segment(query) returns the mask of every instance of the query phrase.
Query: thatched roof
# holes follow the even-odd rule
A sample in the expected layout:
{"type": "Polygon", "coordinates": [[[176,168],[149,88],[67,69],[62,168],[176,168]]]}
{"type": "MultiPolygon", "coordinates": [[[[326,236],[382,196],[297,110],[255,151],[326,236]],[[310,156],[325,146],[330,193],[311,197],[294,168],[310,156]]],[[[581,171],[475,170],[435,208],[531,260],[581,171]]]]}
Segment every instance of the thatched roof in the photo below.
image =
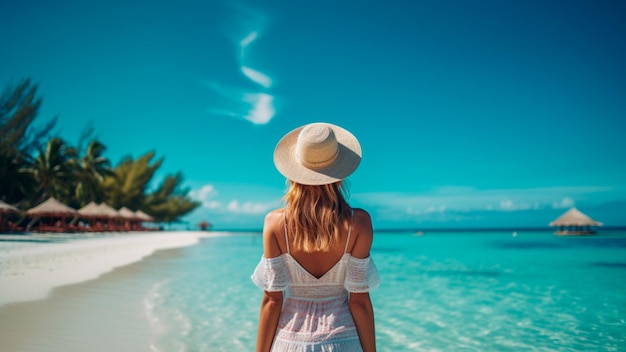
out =
{"type": "Polygon", "coordinates": [[[64,215],[75,214],[76,210],[60,202],[53,197],[50,197],[49,199],[38,205],[26,211],[27,215],[49,216],[64,215]]]}
{"type": "Polygon", "coordinates": [[[19,209],[0,200],[0,213],[11,213],[20,212],[20,210],[19,209]]]}
{"type": "Polygon", "coordinates": [[[135,213],[137,217],[143,221],[151,222],[154,221],[154,218],[140,210],[137,210],[135,213]]]}
{"type": "Polygon", "coordinates": [[[134,212],[129,209],[125,207],[123,207],[118,210],[118,214],[123,218],[128,219],[138,219],[138,217],[134,212]]]}
{"type": "Polygon", "coordinates": [[[99,205],[100,212],[101,210],[101,215],[112,218],[115,218],[120,217],[119,213],[113,208],[105,203],[104,202],[99,205]]]}
{"type": "Polygon", "coordinates": [[[88,217],[102,217],[103,215],[102,211],[100,209],[99,205],[92,201],[78,210],[78,212],[81,216],[88,217]]]}
{"type": "Polygon", "coordinates": [[[575,208],[571,208],[566,212],[548,225],[552,226],[602,226],[602,223],[592,219],[575,208]]]}

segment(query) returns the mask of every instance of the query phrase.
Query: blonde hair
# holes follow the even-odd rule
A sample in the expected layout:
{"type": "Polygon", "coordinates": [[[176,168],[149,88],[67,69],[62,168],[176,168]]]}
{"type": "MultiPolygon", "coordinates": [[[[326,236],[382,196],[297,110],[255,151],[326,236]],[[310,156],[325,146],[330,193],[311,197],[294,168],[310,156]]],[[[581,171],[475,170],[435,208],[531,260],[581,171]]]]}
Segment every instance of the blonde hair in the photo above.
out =
{"type": "Polygon", "coordinates": [[[347,188],[342,181],[324,185],[303,185],[289,180],[289,189],[283,198],[286,202],[285,215],[288,234],[293,238],[294,246],[306,252],[323,251],[328,251],[332,243],[338,241],[344,224],[350,221],[352,214],[352,209],[346,201],[344,196],[347,192],[347,188]]]}

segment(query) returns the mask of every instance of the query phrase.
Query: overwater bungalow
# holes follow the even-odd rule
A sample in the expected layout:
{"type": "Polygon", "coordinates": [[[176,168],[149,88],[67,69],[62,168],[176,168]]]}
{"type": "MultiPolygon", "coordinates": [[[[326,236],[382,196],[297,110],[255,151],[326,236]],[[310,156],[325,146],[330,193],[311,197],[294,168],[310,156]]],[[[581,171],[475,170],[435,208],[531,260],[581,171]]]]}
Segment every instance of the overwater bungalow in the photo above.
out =
{"type": "Polygon", "coordinates": [[[552,227],[560,227],[555,233],[555,235],[575,236],[580,235],[591,235],[597,233],[590,227],[595,226],[602,226],[602,223],[594,220],[577,209],[573,207],[548,225],[552,227]]]}

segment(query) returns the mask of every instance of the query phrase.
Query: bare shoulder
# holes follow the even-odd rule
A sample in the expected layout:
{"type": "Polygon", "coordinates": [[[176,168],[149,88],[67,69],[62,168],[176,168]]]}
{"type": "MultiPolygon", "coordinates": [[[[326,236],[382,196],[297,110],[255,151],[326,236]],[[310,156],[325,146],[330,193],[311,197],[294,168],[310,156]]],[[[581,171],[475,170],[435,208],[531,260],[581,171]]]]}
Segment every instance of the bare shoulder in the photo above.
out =
{"type": "Polygon", "coordinates": [[[359,258],[365,258],[369,256],[370,251],[373,240],[373,233],[371,217],[366,210],[354,208],[353,231],[355,234],[354,244],[352,248],[352,256],[359,258]]]}
{"type": "Polygon", "coordinates": [[[372,222],[370,214],[366,210],[358,208],[354,208],[353,227],[359,234],[365,232],[372,232],[372,222]]]}
{"type": "Polygon", "coordinates": [[[353,208],[354,216],[355,219],[363,219],[368,220],[368,218],[371,222],[371,217],[369,213],[364,209],[360,208],[353,208]]]}
{"type": "Polygon", "coordinates": [[[277,238],[277,234],[280,233],[282,226],[282,221],[284,214],[284,209],[278,209],[268,212],[265,218],[263,229],[264,256],[267,258],[272,258],[277,256],[281,254],[280,245],[277,238]]]}
{"type": "Polygon", "coordinates": [[[282,224],[283,219],[284,215],[284,208],[279,208],[281,209],[276,209],[271,211],[266,214],[264,222],[264,228],[268,227],[273,228],[278,225],[282,224]]]}

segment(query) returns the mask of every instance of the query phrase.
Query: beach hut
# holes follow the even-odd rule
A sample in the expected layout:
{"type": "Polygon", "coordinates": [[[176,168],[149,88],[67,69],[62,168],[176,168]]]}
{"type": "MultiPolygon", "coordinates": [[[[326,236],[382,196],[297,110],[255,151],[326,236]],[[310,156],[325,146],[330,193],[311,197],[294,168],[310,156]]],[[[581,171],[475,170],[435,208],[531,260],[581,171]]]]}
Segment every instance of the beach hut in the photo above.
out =
{"type": "Polygon", "coordinates": [[[211,228],[212,226],[213,225],[208,222],[209,221],[203,220],[198,224],[198,227],[203,231],[205,231],[211,228]]]}
{"type": "Polygon", "coordinates": [[[99,206],[99,208],[103,217],[109,220],[108,223],[108,230],[112,231],[116,230],[115,221],[116,219],[120,218],[120,216],[117,210],[103,202],[99,206]]]}
{"type": "Polygon", "coordinates": [[[135,213],[139,219],[140,218],[142,221],[147,222],[153,222],[154,220],[154,218],[140,210],[137,210],[135,213]]]}
{"type": "Polygon", "coordinates": [[[117,218],[119,217],[119,213],[114,208],[103,202],[98,206],[101,211],[101,213],[109,218],[117,218]]]}
{"type": "Polygon", "coordinates": [[[155,220],[153,217],[140,210],[137,210],[135,213],[142,223],[143,222],[154,222],[155,220]]]}
{"type": "Polygon", "coordinates": [[[84,218],[98,218],[102,217],[102,213],[98,204],[92,201],[86,205],[81,208],[77,211],[80,216],[84,218]]]}
{"type": "Polygon", "coordinates": [[[39,218],[43,217],[58,218],[61,220],[53,225],[48,225],[40,223],[37,230],[44,232],[61,232],[68,231],[68,226],[65,219],[76,214],[76,210],[60,202],[53,197],[50,197],[49,199],[38,205],[26,211],[26,214],[30,216],[39,218]]]}
{"type": "Polygon", "coordinates": [[[3,214],[19,213],[20,211],[19,209],[0,200],[0,231],[11,230],[8,226],[5,225],[4,220],[3,214]]]}
{"type": "Polygon", "coordinates": [[[5,213],[16,213],[21,211],[17,208],[11,205],[4,202],[5,201],[0,200],[0,214],[5,213]]]}
{"type": "Polygon", "coordinates": [[[103,212],[98,204],[92,201],[78,210],[78,217],[87,220],[89,224],[89,227],[82,227],[79,222],[79,227],[81,230],[94,232],[99,231],[103,231],[103,228],[101,224],[98,220],[107,219],[106,215],[103,212]]]}
{"type": "Polygon", "coordinates": [[[137,220],[138,218],[137,216],[134,212],[127,208],[125,207],[123,207],[118,210],[118,215],[119,213],[120,217],[127,219],[132,219],[137,220]]]}
{"type": "Polygon", "coordinates": [[[137,227],[137,223],[142,220],[134,213],[134,212],[129,209],[125,207],[123,207],[118,210],[118,213],[123,220],[124,222],[124,230],[128,230],[127,231],[135,229],[137,227]]]}
{"type": "Polygon", "coordinates": [[[548,225],[552,227],[560,227],[555,233],[557,235],[590,235],[596,233],[590,228],[593,226],[602,226],[602,223],[594,220],[577,209],[573,207],[548,225]]]}

